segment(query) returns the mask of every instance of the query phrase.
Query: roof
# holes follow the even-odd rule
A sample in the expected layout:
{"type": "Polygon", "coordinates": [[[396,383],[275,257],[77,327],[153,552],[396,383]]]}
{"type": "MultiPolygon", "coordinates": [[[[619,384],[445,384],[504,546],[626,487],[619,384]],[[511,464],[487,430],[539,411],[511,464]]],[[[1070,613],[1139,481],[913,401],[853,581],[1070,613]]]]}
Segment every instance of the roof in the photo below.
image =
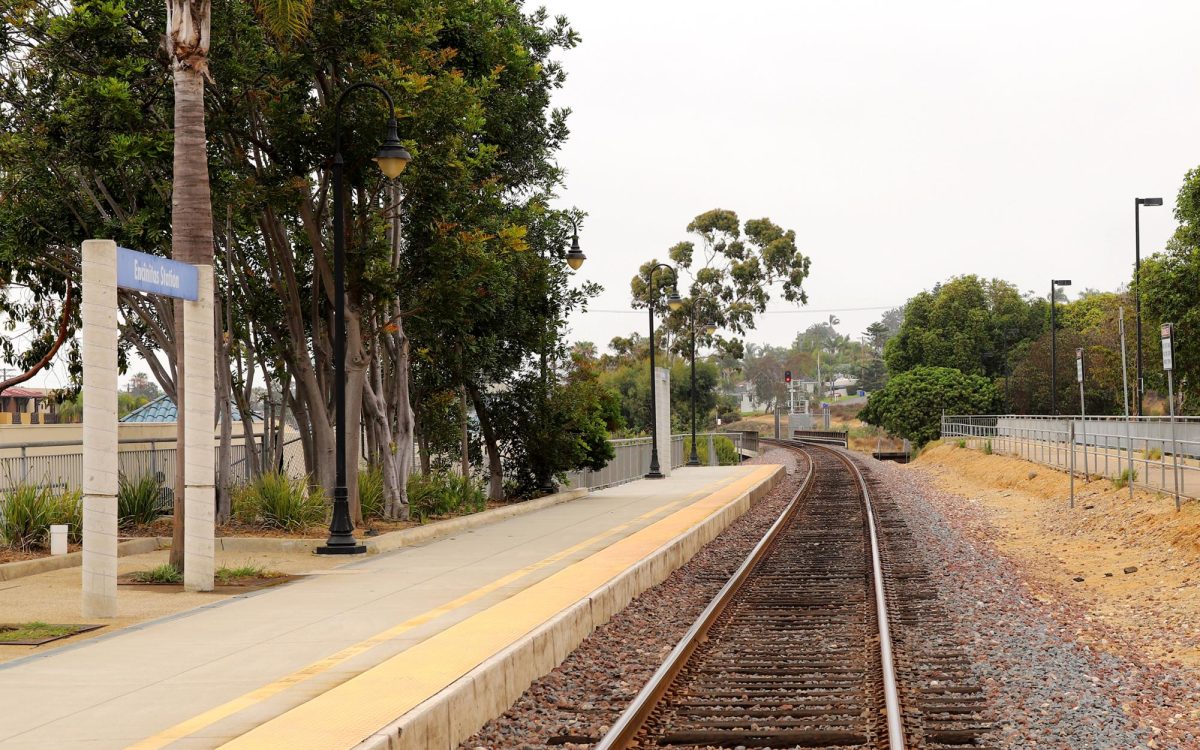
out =
{"type": "MultiPolygon", "coordinates": [[[[177,421],[177,409],[175,404],[168,396],[164,395],[140,407],[120,418],[119,422],[154,423],[173,423],[177,421]]],[[[234,422],[241,422],[241,415],[236,405],[231,404],[231,415],[234,422]]],[[[253,415],[256,419],[259,415],[253,415]]]]}
{"type": "Polygon", "coordinates": [[[45,398],[47,394],[43,389],[36,389],[24,388],[19,386],[16,386],[5,389],[0,395],[0,397],[31,398],[45,398]]]}

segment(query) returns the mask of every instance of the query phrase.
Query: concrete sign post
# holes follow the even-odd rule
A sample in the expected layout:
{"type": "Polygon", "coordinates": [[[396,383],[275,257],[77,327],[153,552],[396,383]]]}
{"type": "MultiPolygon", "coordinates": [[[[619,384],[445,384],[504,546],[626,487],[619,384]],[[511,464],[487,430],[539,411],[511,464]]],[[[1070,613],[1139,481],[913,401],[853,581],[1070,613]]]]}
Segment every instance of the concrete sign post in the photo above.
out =
{"type": "Polygon", "coordinates": [[[188,428],[184,446],[186,460],[184,496],[187,501],[187,545],[185,551],[185,589],[206,591],[213,589],[214,421],[214,334],[211,267],[190,265],[118,247],[111,240],[86,240],[82,247],[83,452],[83,585],[82,616],[89,618],[108,618],[117,616],[117,499],[118,473],[117,404],[117,287],[185,299],[183,356],[186,364],[183,388],[188,428]]]}
{"type": "Polygon", "coordinates": [[[110,618],[117,616],[117,543],[118,525],[116,492],[118,484],[117,435],[117,249],[114,241],[88,240],[82,245],[82,340],[83,416],[82,447],[83,539],[82,566],[83,584],[82,615],[86,618],[110,618]]]}
{"type": "Polygon", "coordinates": [[[656,413],[657,443],[659,447],[660,472],[665,476],[671,476],[674,451],[671,435],[670,370],[662,367],[655,369],[654,384],[655,389],[654,398],[656,413]]]}

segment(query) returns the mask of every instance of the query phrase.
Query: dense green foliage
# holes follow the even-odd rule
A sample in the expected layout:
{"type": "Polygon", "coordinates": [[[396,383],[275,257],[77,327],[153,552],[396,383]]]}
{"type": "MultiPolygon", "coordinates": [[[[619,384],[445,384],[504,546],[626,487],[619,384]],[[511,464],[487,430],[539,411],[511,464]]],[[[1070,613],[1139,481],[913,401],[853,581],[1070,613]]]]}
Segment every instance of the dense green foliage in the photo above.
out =
{"type": "Polygon", "coordinates": [[[249,484],[239,489],[233,496],[233,516],[241,522],[292,531],[299,531],[322,524],[326,518],[326,508],[322,492],[309,486],[305,480],[291,478],[284,474],[269,472],[261,475],[249,484]]]}
{"type": "Polygon", "coordinates": [[[82,531],[82,500],[79,491],[56,493],[48,488],[30,484],[23,484],[12,489],[0,497],[0,544],[23,550],[49,547],[49,526],[59,524],[68,524],[68,541],[79,542],[82,531]]]}
{"type": "Polygon", "coordinates": [[[154,474],[146,474],[136,479],[130,479],[122,474],[119,478],[117,498],[119,524],[123,527],[146,525],[156,520],[164,511],[161,504],[162,485],[154,474]]]}
{"type": "Polygon", "coordinates": [[[470,477],[465,477],[449,472],[424,475],[414,475],[409,479],[408,488],[412,519],[423,522],[432,518],[478,512],[483,511],[486,507],[486,495],[477,481],[470,477]]]}
{"type": "Polygon", "coordinates": [[[859,418],[868,423],[882,427],[892,434],[906,438],[919,447],[939,437],[941,414],[991,414],[997,410],[1000,399],[991,381],[981,375],[967,375],[953,368],[918,366],[893,377],[883,389],[871,394],[867,406],[860,411],[859,418]]]}

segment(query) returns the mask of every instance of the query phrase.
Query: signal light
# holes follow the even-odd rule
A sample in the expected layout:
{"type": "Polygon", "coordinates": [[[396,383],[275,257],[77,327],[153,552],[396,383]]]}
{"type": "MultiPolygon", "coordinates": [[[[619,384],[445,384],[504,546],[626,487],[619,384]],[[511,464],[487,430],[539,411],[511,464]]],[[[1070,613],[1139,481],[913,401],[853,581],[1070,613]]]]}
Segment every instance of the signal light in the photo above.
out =
{"type": "Polygon", "coordinates": [[[786,370],[784,376],[785,383],[792,383],[792,374],[790,370],[786,370]]]}

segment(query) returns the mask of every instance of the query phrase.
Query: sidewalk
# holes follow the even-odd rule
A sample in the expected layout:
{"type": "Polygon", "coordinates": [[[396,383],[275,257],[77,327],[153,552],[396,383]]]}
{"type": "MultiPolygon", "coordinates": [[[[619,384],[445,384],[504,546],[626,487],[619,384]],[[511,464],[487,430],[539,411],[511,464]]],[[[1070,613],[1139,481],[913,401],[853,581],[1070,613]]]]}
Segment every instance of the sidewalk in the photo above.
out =
{"type": "Polygon", "coordinates": [[[493,606],[730,484],[762,474],[762,467],[707,467],[678,471],[666,481],[640,481],[601,491],[579,500],[487,526],[423,546],[360,560],[285,586],[225,600],[78,644],[0,665],[0,702],[7,714],[0,726],[0,748],[216,747],[322,694],[459,622],[493,606]]]}

